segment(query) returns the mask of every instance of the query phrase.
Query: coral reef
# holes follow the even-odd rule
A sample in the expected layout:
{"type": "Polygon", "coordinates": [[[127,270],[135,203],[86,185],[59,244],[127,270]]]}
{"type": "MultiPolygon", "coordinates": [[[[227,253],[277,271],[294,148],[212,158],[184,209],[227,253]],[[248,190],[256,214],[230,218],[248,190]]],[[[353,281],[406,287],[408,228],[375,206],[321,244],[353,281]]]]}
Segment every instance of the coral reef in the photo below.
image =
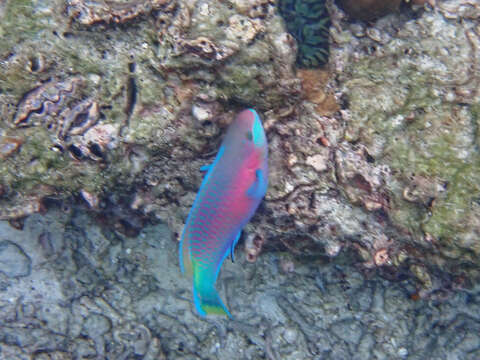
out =
{"type": "Polygon", "coordinates": [[[479,182],[478,122],[479,114],[479,4],[471,0],[437,1],[434,12],[427,6],[378,19],[374,24],[351,22],[333,2],[327,2],[332,22],[329,38],[325,36],[325,2],[315,2],[312,22],[305,17],[306,8],[298,5],[299,12],[293,12],[293,2],[231,0],[219,1],[64,1],[60,12],[54,3],[25,0],[5,0],[0,5],[0,218],[13,219],[42,211],[50,201],[79,198],[104,225],[112,226],[120,234],[138,235],[146,219],[166,221],[174,234],[179,234],[202,178],[199,168],[211,161],[224,130],[239,108],[255,107],[262,115],[270,146],[270,187],[264,203],[245,232],[246,252],[252,262],[268,251],[289,251],[295,258],[310,259],[348,255],[348,262],[354,263],[367,275],[375,272],[392,281],[411,276],[418,280],[418,297],[429,297],[438,289],[451,289],[479,278],[479,182]],[[296,47],[306,35],[313,35],[306,57],[317,64],[327,59],[325,51],[320,56],[308,52],[330,41],[329,67],[325,69],[295,69],[296,47]],[[305,30],[295,40],[278,12],[287,12],[305,30]]]}
{"type": "Polygon", "coordinates": [[[1,147],[0,182],[6,190],[1,199],[4,218],[9,212],[13,218],[20,212],[5,209],[23,207],[23,197],[36,196],[40,199],[50,194],[37,194],[33,189],[39,184],[55,187],[61,194],[90,194],[89,198],[101,197],[114,187],[127,190],[142,182],[139,173],[150,179],[156,176],[143,168],[154,159],[173,158],[172,169],[185,168],[184,159],[202,148],[203,135],[213,138],[226,123],[228,116],[221,118],[226,100],[266,109],[281,104],[294,103],[300,92],[300,86],[289,66],[289,54],[293,44],[286,42],[280,19],[275,16],[272,2],[226,4],[222,3],[169,1],[125,2],[83,1],[64,1],[65,13],[51,16],[55,11],[53,5],[39,4],[25,0],[20,2],[7,1],[2,6],[0,33],[5,35],[6,41],[0,44],[0,65],[3,76],[0,80],[1,147]],[[197,118],[209,108],[204,129],[198,129],[197,118]],[[272,63],[271,57],[283,60],[272,63]]]}
{"type": "MultiPolygon", "coordinates": [[[[365,28],[365,37],[336,37],[335,65],[340,76],[339,85],[349,106],[342,116],[346,120],[345,139],[351,144],[362,145],[363,164],[352,162],[350,167],[353,171],[346,179],[361,180],[354,192],[349,181],[342,186],[349,200],[365,205],[373,200],[373,209],[379,209],[399,232],[388,252],[395,264],[421,261],[428,266],[411,265],[410,269],[425,287],[437,286],[433,280],[423,280],[438,270],[461,276],[468,272],[470,279],[478,278],[478,262],[475,257],[479,250],[478,235],[480,230],[477,199],[480,194],[478,183],[473,180],[480,175],[478,145],[478,103],[480,99],[476,90],[479,79],[474,73],[478,72],[478,34],[472,30],[479,17],[467,18],[462,26],[448,21],[455,13],[454,19],[459,19],[466,1],[447,1],[436,5],[437,12],[425,11],[420,19],[404,22],[398,31],[394,31],[391,24],[379,22],[377,36],[365,28]],[[349,51],[360,46],[370,50],[365,53],[349,51]],[[348,53],[353,54],[350,63],[341,57],[348,53]]],[[[340,180],[346,177],[340,173],[340,180]]]]}
{"type": "Polygon", "coordinates": [[[175,0],[157,0],[137,1],[115,2],[98,1],[66,0],[66,9],[68,16],[84,25],[89,25],[101,23],[107,23],[105,24],[115,23],[119,24],[127,22],[141,16],[145,16],[156,11],[169,11],[175,8],[176,4],[175,0]]]}

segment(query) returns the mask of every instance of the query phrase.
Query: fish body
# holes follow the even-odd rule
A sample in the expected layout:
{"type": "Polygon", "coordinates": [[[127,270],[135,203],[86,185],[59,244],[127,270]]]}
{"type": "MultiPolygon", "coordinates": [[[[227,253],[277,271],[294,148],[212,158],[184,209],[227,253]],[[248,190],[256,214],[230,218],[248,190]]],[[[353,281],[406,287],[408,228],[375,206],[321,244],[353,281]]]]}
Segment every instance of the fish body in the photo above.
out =
{"type": "Polygon", "coordinates": [[[181,270],[193,279],[193,295],[196,308],[200,315],[214,314],[231,316],[228,310],[221,300],[215,288],[215,284],[223,261],[230,253],[233,261],[233,251],[243,229],[255,212],[266,192],[268,181],[268,154],[266,137],[259,117],[255,110],[247,109],[239,113],[229,128],[213,163],[203,168],[206,174],[187,219],[181,238],[179,253],[181,270]]]}

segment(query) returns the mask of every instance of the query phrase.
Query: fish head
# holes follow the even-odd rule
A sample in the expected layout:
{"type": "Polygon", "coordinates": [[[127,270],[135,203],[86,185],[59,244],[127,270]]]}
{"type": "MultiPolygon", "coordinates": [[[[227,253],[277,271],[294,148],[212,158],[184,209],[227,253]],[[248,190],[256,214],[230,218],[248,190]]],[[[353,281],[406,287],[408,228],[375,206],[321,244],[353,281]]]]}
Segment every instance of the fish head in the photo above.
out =
{"type": "Polygon", "coordinates": [[[253,109],[246,109],[238,114],[231,127],[232,136],[235,136],[243,147],[247,150],[256,152],[265,153],[267,148],[267,139],[258,113],[253,109]]]}
{"type": "Polygon", "coordinates": [[[251,109],[248,109],[238,115],[247,120],[241,120],[247,122],[247,130],[246,135],[247,139],[253,142],[254,146],[258,147],[262,147],[266,146],[266,137],[260,118],[258,114],[255,110],[251,109]]]}
{"type": "Polygon", "coordinates": [[[247,109],[238,114],[235,121],[238,125],[239,129],[238,130],[243,132],[247,142],[251,142],[255,147],[261,147],[266,146],[266,138],[264,130],[259,116],[257,112],[253,109],[247,109]]]}

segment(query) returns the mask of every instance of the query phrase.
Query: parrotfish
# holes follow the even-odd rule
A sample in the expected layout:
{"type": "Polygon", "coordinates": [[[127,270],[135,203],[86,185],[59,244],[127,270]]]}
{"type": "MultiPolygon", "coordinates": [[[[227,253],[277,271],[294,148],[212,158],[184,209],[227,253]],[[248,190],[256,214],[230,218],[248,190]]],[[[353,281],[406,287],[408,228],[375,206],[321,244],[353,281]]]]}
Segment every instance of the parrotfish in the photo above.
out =
{"type": "Polygon", "coordinates": [[[193,296],[195,307],[201,316],[212,314],[231,316],[227,308],[220,298],[215,285],[222,264],[228,255],[234,260],[234,249],[239,239],[243,228],[254,214],[266,192],[268,184],[268,153],[266,136],[259,116],[255,110],[249,108],[239,113],[229,127],[218,152],[212,164],[202,167],[201,170],[206,172],[198,193],[188,216],[180,241],[179,256],[181,271],[193,280],[193,296]]]}

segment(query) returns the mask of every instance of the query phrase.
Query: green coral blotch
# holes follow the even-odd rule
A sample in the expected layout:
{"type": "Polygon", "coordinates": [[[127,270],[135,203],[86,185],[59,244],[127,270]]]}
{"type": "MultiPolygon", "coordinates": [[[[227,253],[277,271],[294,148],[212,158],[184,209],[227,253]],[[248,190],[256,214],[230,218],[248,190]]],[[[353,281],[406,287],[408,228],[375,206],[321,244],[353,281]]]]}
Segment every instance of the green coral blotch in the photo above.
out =
{"type": "Polygon", "coordinates": [[[331,20],[325,5],[325,0],[280,0],[278,6],[279,12],[285,22],[288,32],[296,39],[298,46],[297,57],[296,62],[299,67],[309,68],[313,68],[321,66],[328,62],[329,52],[329,45],[328,41],[329,35],[329,28],[331,24],[331,20]]]}

